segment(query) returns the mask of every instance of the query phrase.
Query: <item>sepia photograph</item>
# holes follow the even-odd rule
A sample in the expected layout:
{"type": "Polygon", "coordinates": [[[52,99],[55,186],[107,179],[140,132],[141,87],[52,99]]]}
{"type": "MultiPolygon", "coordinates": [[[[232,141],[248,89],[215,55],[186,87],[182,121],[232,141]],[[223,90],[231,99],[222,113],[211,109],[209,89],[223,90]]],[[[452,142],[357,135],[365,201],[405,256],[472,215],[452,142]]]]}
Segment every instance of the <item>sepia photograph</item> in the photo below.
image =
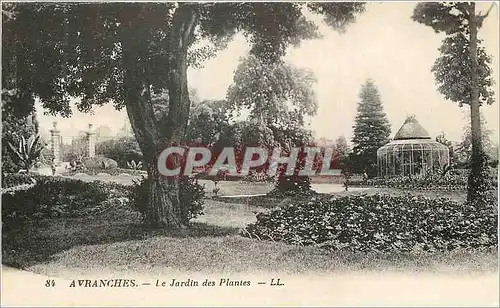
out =
{"type": "Polygon", "coordinates": [[[85,1],[1,1],[2,64],[1,217],[2,232],[1,306],[204,307],[303,307],[411,307],[496,307],[500,306],[498,261],[499,53],[499,2],[329,1],[85,1]]]}

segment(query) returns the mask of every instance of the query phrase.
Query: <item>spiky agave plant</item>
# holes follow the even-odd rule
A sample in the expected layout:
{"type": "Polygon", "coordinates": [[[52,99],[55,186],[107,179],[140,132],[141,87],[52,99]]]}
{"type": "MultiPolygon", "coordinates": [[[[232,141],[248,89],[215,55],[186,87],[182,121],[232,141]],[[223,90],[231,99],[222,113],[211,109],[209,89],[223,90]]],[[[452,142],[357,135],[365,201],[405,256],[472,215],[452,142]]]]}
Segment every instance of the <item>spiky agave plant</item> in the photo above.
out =
{"type": "Polygon", "coordinates": [[[41,154],[41,152],[44,148],[44,144],[42,143],[40,135],[32,135],[26,140],[22,135],[16,148],[14,140],[7,141],[8,149],[12,152],[14,161],[17,165],[21,167],[21,170],[25,170],[28,172],[34,165],[41,154]]]}

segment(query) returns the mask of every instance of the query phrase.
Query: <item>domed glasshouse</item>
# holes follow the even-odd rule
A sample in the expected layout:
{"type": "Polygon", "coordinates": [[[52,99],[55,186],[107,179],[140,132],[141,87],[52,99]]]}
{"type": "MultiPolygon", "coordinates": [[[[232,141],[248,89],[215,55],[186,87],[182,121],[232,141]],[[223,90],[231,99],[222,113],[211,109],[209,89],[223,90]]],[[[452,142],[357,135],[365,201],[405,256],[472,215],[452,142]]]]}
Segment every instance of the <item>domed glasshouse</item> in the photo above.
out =
{"type": "Polygon", "coordinates": [[[388,177],[400,175],[422,175],[428,173],[437,168],[442,168],[444,165],[449,164],[449,151],[448,147],[432,139],[427,132],[418,122],[414,116],[409,116],[394,137],[393,141],[379,148],[377,152],[378,174],[379,177],[388,177]]]}

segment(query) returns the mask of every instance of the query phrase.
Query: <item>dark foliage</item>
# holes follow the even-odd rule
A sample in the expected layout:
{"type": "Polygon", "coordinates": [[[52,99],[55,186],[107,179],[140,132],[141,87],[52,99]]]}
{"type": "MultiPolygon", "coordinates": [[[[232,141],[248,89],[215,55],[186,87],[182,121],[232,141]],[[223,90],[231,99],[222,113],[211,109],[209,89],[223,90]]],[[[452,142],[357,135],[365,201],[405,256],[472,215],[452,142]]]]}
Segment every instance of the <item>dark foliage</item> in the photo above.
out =
{"type": "MultiPolygon", "coordinates": [[[[466,170],[463,172],[453,170],[444,175],[436,174],[405,176],[399,176],[388,178],[379,178],[369,179],[365,181],[361,180],[351,180],[349,185],[354,186],[384,187],[401,189],[422,190],[466,190],[468,185],[469,175],[470,173],[466,170]]],[[[484,177],[482,184],[483,191],[488,191],[496,188],[498,183],[495,173],[494,177],[493,177],[487,167],[481,176],[484,177]]]]}
{"type": "MultiPolygon", "coordinates": [[[[317,38],[320,34],[317,26],[302,14],[307,8],[322,16],[327,24],[336,30],[343,31],[364,9],[364,3],[355,2],[335,3],[268,3],[246,2],[182,3],[167,2],[157,3],[2,3],[2,86],[14,93],[11,108],[23,111],[33,109],[34,98],[38,98],[43,108],[49,113],[67,116],[71,114],[70,97],[78,97],[77,110],[87,112],[94,106],[112,103],[118,110],[126,106],[129,119],[147,165],[157,158],[159,148],[184,138],[189,118],[190,105],[187,67],[196,67],[225,47],[237,32],[243,34],[251,44],[250,53],[269,64],[279,61],[289,46],[296,46],[304,39],[317,38]],[[156,117],[152,95],[167,91],[169,96],[169,113],[160,119],[156,117]]],[[[165,217],[159,217],[164,213],[180,213],[179,200],[156,202],[159,198],[151,198],[149,223],[164,228],[165,217]]],[[[180,228],[179,219],[175,219],[174,227],[180,228]]]]}
{"type": "Polygon", "coordinates": [[[113,169],[117,168],[118,165],[116,161],[110,158],[102,156],[93,156],[95,157],[85,158],[84,157],[83,162],[86,168],[95,170],[99,169],[102,170],[113,169]]]}
{"type": "Polygon", "coordinates": [[[485,206],[488,200],[488,191],[491,190],[493,185],[497,186],[499,182],[494,183],[492,178],[489,172],[488,159],[487,155],[483,151],[479,155],[471,157],[471,170],[468,177],[468,184],[467,188],[468,192],[467,196],[467,200],[475,204],[479,207],[485,206]]]}
{"type": "Polygon", "coordinates": [[[112,194],[110,186],[104,183],[96,182],[85,182],[80,180],[57,177],[34,175],[31,174],[27,175],[7,175],[1,181],[9,187],[30,183],[32,178],[37,182],[34,186],[25,190],[18,190],[11,192],[2,194],[2,220],[4,225],[26,220],[49,217],[74,217],[87,215],[100,210],[100,205],[109,198],[112,194]]]}
{"type": "Polygon", "coordinates": [[[141,151],[138,143],[134,137],[122,137],[120,138],[107,140],[99,143],[96,146],[96,152],[103,156],[110,158],[117,162],[118,166],[122,168],[127,168],[127,162],[134,161],[138,162],[143,160],[143,155],[141,151]]]}
{"type": "Polygon", "coordinates": [[[308,202],[291,202],[268,213],[257,214],[257,222],[248,226],[242,234],[264,240],[283,241],[291,244],[306,245],[315,245],[332,250],[339,250],[389,252],[409,252],[419,249],[426,251],[447,251],[459,248],[474,248],[497,247],[497,206],[495,201],[479,211],[468,203],[461,204],[447,199],[430,199],[409,195],[397,197],[386,195],[343,197],[337,199],[313,198],[308,202]]]}
{"type": "Polygon", "coordinates": [[[304,176],[283,176],[277,181],[276,186],[272,191],[266,195],[273,198],[278,198],[298,196],[310,196],[318,194],[313,190],[311,188],[311,182],[310,177],[304,176]]]}
{"type": "Polygon", "coordinates": [[[389,142],[390,126],[386,114],[383,109],[381,98],[378,89],[373,80],[367,80],[365,84],[361,88],[355,121],[354,130],[354,135],[352,140],[354,147],[349,159],[348,167],[351,173],[362,173],[366,172],[368,176],[372,177],[377,175],[377,149],[389,142]]]}

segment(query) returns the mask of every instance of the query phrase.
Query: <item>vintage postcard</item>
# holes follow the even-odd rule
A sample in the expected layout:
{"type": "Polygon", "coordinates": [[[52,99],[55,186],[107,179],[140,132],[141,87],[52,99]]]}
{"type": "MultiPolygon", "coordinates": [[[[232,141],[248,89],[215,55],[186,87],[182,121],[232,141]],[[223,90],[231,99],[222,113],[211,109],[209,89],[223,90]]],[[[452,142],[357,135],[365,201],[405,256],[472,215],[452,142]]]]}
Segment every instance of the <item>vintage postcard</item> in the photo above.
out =
{"type": "Polygon", "coordinates": [[[324,2],[165,1],[149,2],[26,2],[2,1],[2,139],[1,144],[2,306],[356,306],[499,306],[498,247],[499,61],[499,2],[324,2]]]}

